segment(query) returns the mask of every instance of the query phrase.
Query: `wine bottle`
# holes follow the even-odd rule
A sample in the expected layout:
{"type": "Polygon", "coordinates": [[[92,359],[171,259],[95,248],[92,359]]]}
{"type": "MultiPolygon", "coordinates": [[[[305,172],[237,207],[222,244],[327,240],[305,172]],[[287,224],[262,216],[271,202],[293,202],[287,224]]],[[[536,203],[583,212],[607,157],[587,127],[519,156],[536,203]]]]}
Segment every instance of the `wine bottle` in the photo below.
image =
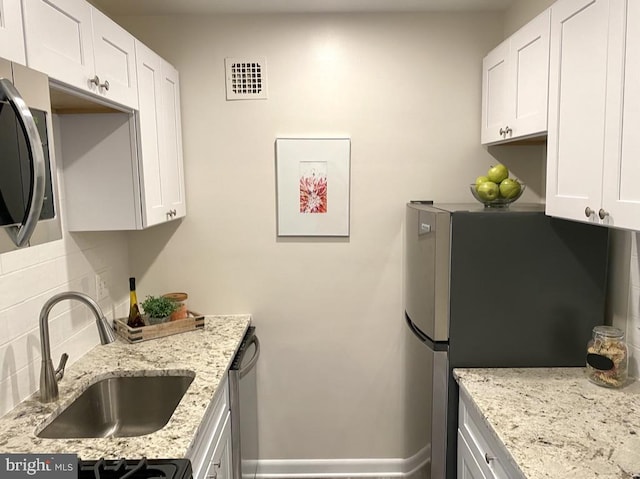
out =
{"type": "Polygon", "coordinates": [[[145,326],[141,313],[140,313],[137,299],[135,281],[135,277],[129,278],[130,300],[130,305],[129,314],[127,322],[127,325],[132,328],[145,326]]]}

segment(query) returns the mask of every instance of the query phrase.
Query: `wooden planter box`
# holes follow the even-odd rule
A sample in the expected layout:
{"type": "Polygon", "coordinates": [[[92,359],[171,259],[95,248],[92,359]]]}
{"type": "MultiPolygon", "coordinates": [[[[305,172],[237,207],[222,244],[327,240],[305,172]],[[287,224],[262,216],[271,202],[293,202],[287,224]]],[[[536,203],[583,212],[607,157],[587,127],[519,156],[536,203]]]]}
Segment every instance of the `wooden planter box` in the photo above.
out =
{"type": "Polygon", "coordinates": [[[126,324],[127,318],[118,318],[114,320],[114,329],[116,333],[125,339],[130,343],[135,343],[148,340],[200,329],[204,328],[205,315],[188,311],[189,316],[188,318],[140,327],[132,328],[126,324]]]}

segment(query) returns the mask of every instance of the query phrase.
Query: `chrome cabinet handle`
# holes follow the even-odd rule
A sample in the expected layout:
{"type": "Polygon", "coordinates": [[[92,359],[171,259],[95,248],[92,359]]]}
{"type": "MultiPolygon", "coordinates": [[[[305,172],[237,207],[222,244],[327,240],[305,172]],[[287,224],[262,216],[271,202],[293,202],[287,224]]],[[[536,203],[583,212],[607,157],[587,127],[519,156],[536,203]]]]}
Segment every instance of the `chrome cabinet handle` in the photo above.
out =
{"type": "Polygon", "coordinates": [[[595,214],[595,210],[593,210],[589,207],[586,207],[584,213],[585,211],[585,216],[588,218],[595,214]]]}
{"type": "Polygon", "coordinates": [[[608,212],[601,208],[598,213],[599,218],[602,220],[609,216],[609,212],[608,212]]]}
{"type": "Polygon", "coordinates": [[[89,82],[99,88],[103,88],[107,91],[109,91],[110,85],[107,79],[103,82],[105,83],[101,83],[98,75],[96,74],[94,77],[89,80],[89,82]]]}
{"type": "Polygon", "coordinates": [[[484,458],[486,463],[488,464],[495,459],[495,457],[487,455],[489,454],[487,453],[485,453],[484,458]]]}
{"type": "Polygon", "coordinates": [[[501,126],[499,132],[501,136],[505,136],[510,134],[512,133],[512,129],[508,126],[506,126],[504,130],[501,126]]]}
{"type": "Polygon", "coordinates": [[[175,217],[177,214],[177,210],[175,209],[171,209],[166,213],[168,217],[175,217]]]}
{"type": "Polygon", "coordinates": [[[32,168],[30,191],[30,199],[28,205],[28,210],[25,214],[21,225],[8,227],[5,229],[17,247],[25,246],[29,241],[39,219],[45,194],[45,167],[44,152],[41,139],[33,117],[28,107],[13,84],[8,79],[0,78],[0,100],[7,100],[15,112],[22,130],[28,141],[27,146],[32,168]]]}

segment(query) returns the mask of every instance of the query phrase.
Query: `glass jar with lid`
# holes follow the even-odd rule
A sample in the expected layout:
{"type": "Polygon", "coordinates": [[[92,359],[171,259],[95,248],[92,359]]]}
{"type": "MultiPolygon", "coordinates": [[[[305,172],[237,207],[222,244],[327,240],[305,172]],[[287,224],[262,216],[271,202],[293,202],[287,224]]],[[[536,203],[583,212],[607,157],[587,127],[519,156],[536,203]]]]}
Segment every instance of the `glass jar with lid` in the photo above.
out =
{"type": "Polygon", "coordinates": [[[601,386],[614,388],[623,386],[627,382],[628,374],[628,350],[625,341],[625,333],[618,328],[610,326],[597,326],[593,328],[592,337],[587,346],[586,367],[587,378],[593,383],[601,386]]]}

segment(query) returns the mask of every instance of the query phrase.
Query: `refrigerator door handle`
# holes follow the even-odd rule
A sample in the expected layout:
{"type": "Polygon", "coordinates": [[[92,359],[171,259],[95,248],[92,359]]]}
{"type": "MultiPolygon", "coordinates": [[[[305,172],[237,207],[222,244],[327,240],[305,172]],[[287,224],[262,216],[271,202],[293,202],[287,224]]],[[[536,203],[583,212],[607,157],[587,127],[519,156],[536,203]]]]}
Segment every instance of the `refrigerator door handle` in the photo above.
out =
{"type": "Polygon", "coordinates": [[[405,313],[405,320],[407,324],[407,325],[411,331],[420,341],[425,342],[429,342],[430,340],[427,335],[426,335],[419,329],[416,326],[411,320],[406,312],[405,313]]]}

